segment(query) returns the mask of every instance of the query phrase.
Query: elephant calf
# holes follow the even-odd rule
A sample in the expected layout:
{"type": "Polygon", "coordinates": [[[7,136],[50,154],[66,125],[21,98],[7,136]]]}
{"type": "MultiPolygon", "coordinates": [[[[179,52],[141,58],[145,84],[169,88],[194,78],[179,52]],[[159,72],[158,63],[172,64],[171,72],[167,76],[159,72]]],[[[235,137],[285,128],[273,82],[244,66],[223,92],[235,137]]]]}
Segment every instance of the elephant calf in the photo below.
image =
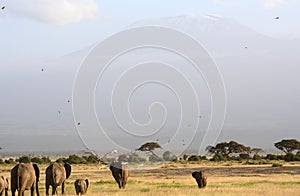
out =
{"type": "Polygon", "coordinates": [[[207,182],[207,178],[204,174],[204,172],[200,170],[199,172],[193,172],[192,175],[196,180],[197,184],[198,184],[198,188],[202,188],[206,187],[207,182]]]}
{"type": "Polygon", "coordinates": [[[1,176],[0,179],[0,196],[4,196],[5,193],[5,196],[8,196],[8,191],[9,183],[8,179],[3,176],[1,176]]]}
{"type": "Polygon", "coordinates": [[[125,185],[127,184],[127,180],[129,175],[128,166],[127,164],[123,163],[120,161],[113,161],[110,166],[110,169],[114,178],[118,184],[120,189],[122,188],[125,189],[125,185]]]}
{"type": "Polygon", "coordinates": [[[87,191],[89,184],[89,183],[88,179],[77,179],[74,183],[75,188],[77,196],[78,195],[84,195],[87,191]]]}

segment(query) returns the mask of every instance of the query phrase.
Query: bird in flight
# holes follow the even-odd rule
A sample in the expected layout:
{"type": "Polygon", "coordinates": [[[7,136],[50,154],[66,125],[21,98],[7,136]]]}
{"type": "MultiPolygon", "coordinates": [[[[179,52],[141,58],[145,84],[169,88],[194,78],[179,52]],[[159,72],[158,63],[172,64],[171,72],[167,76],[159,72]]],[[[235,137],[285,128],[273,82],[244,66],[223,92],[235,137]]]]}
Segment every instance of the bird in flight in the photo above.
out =
{"type": "Polygon", "coordinates": [[[4,7],[3,5],[1,9],[4,10],[5,9],[5,5],[4,7]]]}
{"type": "Polygon", "coordinates": [[[274,18],[278,20],[279,18],[279,17],[278,15],[277,17],[274,18]]]}

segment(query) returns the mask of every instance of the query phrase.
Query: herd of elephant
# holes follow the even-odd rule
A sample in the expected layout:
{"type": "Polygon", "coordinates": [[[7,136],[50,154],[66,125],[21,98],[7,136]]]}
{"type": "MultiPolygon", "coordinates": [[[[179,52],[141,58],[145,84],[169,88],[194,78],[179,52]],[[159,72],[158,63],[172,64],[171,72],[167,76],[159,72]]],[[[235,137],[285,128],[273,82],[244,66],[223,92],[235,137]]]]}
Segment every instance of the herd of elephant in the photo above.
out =
{"type": "MultiPolygon", "coordinates": [[[[39,189],[38,184],[40,176],[40,171],[38,165],[33,163],[20,163],[11,168],[11,179],[10,183],[12,196],[15,196],[16,191],[18,191],[18,196],[24,196],[25,190],[30,190],[31,196],[35,195],[39,196],[39,189]]],[[[67,164],[57,163],[51,163],[46,169],[46,176],[45,180],[46,190],[46,195],[49,195],[49,191],[50,185],[52,188],[52,195],[57,195],[57,187],[61,185],[62,194],[64,194],[66,180],[70,177],[71,173],[71,165],[67,164]]],[[[127,183],[129,173],[128,164],[118,161],[113,161],[110,166],[110,170],[120,189],[124,189],[127,183]]],[[[88,179],[77,179],[74,183],[75,190],[77,195],[82,195],[86,193],[89,186],[89,182],[88,179]]],[[[205,176],[203,171],[192,172],[192,176],[195,178],[199,188],[205,187],[207,182],[207,177],[205,176]]],[[[9,180],[2,175],[0,178],[0,196],[8,196],[9,180]]]]}

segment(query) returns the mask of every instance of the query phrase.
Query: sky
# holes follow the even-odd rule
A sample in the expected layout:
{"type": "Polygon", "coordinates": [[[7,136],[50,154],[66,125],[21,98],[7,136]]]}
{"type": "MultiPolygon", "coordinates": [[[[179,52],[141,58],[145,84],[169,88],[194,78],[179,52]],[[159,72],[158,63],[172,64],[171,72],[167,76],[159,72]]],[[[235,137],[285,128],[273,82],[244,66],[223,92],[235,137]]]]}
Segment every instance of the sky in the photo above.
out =
{"type": "MultiPolygon", "coordinates": [[[[260,147],[272,148],[272,143],[285,136],[295,138],[299,137],[299,121],[295,118],[299,116],[300,106],[299,81],[300,75],[298,49],[300,41],[300,0],[190,0],[184,2],[180,0],[128,0],[124,1],[78,0],[0,0],[0,7],[5,6],[0,12],[0,109],[0,147],[8,147],[16,151],[38,149],[46,150],[51,146],[50,150],[70,149],[75,150],[84,148],[76,132],[72,108],[74,80],[76,79],[81,62],[91,47],[110,36],[135,24],[161,23],[169,26],[182,28],[178,21],[182,21],[186,31],[205,46],[211,54],[218,66],[223,77],[227,96],[227,113],[223,131],[220,136],[222,140],[238,139],[249,145],[260,147]],[[55,137],[55,146],[49,141],[49,136],[55,137]],[[268,143],[263,141],[268,137],[268,143]]],[[[114,79],[119,82],[124,70],[129,69],[138,74],[139,69],[131,68],[141,60],[159,58],[169,63],[186,75],[197,90],[196,95],[205,101],[199,104],[204,111],[199,129],[206,129],[209,125],[210,110],[211,102],[208,88],[204,85],[205,77],[201,76],[183,59],[171,56],[168,52],[159,51],[160,56],[153,50],[145,50],[120,58],[107,71],[107,75],[103,76],[104,83],[98,85],[95,94],[99,99],[96,105],[100,116],[107,111],[103,117],[107,130],[116,130],[121,127],[114,123],[115,117],[106,101],[110,99],[111,90],[115,87],[114,79]]],[[[180,108],[174,107],[178,100],[167,97],[175,94],[163,85],[149,84],[137,91],[132,98],[137,104],[133,105],[134,117],[142,122],[148,122],[153,104],[160,98],[167,108],[176,109],[168,115],[172,122],[163,127],[164,131],[173,130],[177,125],[180,108]]],[[[144,67],[145,71],[139,74],[131,75],[127,82],[136,77],[158,76],[157,72],[144,67]]],[[[193,129],[198,117],[189,114],[184,125],[186,130],[193,129]]],[[[158,117],[164,108],[154,107],[156,123],[162,123],[158,117]]],[[[187,108],[195,109],[188,94],[183,97],[188,98],[187,108]]],[[[180,89],[186,89],[186,82],[174,85],[180,89]]],[[[85,127],[82,118],[81,127],[91,131],[94,127],[85,127]]],[[[166,133],[160,140],[165,142],[169,140],[166,133]]],[[[169,70],[167,79],[172,79],[171,73],[179,74],[169,70]]],[[[139,144],[131,142],[129,146],[133,148],[139,144]]],[[[100,145],[99,140],[94,140],[95,145],[100,145]]],[[[107,135],[116,137],[114,132],[107,135]]],[[[178,140],[182,143],[185,139],[178,140]]],[[[118,46],[117,42],[112,46],[118,46]]]]}
{"type": "Polygon", "coordinates": [[[143,19],[185,15],[215,14],[227,17],[233,18],[244,25],[248,26],[261,33],[275,37],[286,39],[299,38],[300,30],[300,17],[298,13],[300,6],[300,1],[296,0],[208,0],[203,1],[191,0],[185,2],[178,0],[167,0],[163,1],[155,0],[132,0],[120,1],[114,0],[110,1],[92,0],[21,0],[1,0],[1,4],[7,7],[0,12],[0,18],[1,34],[0,38],[1,44],[0,48],[2,64],[16,61],[16,59],[23,59],[40,58],[58,56],[88,47],[100,41],[106,37],[118,31],[135,22],[143,19]],[[280,16],[280,21],[271,20],[276,16],[280,16]]]}

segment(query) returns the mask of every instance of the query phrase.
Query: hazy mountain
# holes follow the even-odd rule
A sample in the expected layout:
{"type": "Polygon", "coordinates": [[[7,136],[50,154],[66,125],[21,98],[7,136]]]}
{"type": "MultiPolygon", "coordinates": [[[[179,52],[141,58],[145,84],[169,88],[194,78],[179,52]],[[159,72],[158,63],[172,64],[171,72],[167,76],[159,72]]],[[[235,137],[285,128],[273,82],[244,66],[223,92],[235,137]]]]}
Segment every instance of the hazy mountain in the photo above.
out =
{"type": "MultiPolygon", "coordinates": [[[[263,35],[228,18],[212,15],[189,15],[183,16],[152,19],[139,21],[127,28],[148,25],[159,25],[174,28],[189,34],[202,44],[209,52],[217,64],[224,79],[228,101],[226,119],[219,141],[228,140],[236,140],[251,146],[256,146],[266,148],[273,148],[273,143],[283,138],[300,138],[300,123],[297,119],[300,114],[300,62],[298,45],[300,44],[300,40],[279,40],[263,35]]],[[[0,143],[4,151],[39,151],[72,150],[83,149],[84,145],[80,142],[73,119],[72,104],[67,102],[72,99],[72,94],[74,79],[82,61],[89,51],[90,48],[53,59],[33,60],[29,62],[15,62],[8,65],[0,73],[1,98],[0,105],[0,143]]],[[[184,64],[183,72],[187,73],[202,99],[203,116],[199,129],[204,129],[208,126],[210,110],[209,92],[205,92],[205,85],[203,79],[196,74],[181,60],[162,52],[146,50],[127,55],[108,70],[108,78],[116,78],[124,68],[120,67],[122,63],[127,64],[133,63],[130,55],[135,55],[135,61],[160,55],[159,57],[176,65],[184,64]]],[[[175,114],[179,111],[177,107],[172,108],[176,103],[175,99],[166,97],[170,96],[170,92],[164,92],[164,89],[156,89],[157,86],[149,86],[134,98],[138,103],[132,110],[135,118],[142,122],[147,122],[149,117],[145,105],[157,99],[151,99],[151,95],[159,96],[164,100],[170,100],[166,107],[176,110],[168,114],[171,119],[178,119],[175,114]]],[[[107,78],[104,89],[97,89],[98,110],[107,109],[104,97],[108,96],[108,92],[114,83],[107,78]]],[[[110,130],[118,129],[111,114],[99,115],[105,119],[104,126],[110,130]]],[[[173,134],[177,122],[167,124],[164,137],[159,138],[164,144],[173,134]]],[[[139,145],[139,141],[133,142],[132,147],[139,145]]],[[[107,151],[111,147],[103,147],[102,151],[107,151]]],[[[103,141],[94,141],[100,143],[103,141]]]]}

